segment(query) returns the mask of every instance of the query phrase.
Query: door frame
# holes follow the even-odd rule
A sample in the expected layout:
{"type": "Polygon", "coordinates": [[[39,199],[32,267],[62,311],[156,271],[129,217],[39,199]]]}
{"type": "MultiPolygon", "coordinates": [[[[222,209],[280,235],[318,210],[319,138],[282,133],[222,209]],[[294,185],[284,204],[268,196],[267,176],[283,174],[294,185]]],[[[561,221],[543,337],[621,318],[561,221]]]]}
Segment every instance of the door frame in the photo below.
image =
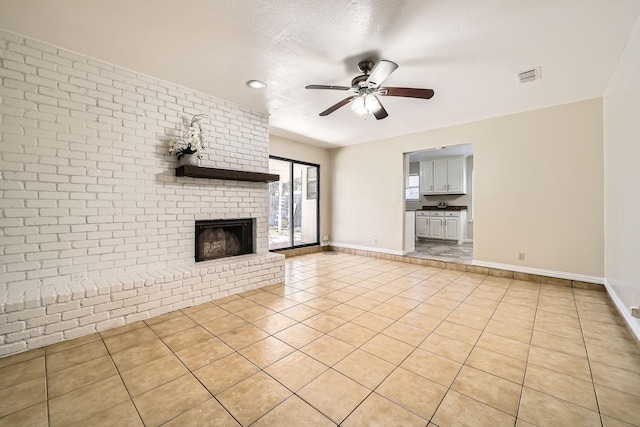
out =
{"type": "MultiPolygon", "coordinates": [[[[289,212],[291,212],[290,231],[290,243],[293,245],[283,248],[269,249],[269,251],[274,252],[282,251],[306,247],[313,246],[318,246],[320,243],[320,212],[321,190],[320,165],[318,164],[291,159],[277,156],[270,155],[268,159],[290,162],[290,174],[292,181],[293,179],[294,164],[317,168],[316,185],[316,241],[313,243],[308,243],[297,245],[293,244],[295,239],[293,233],[294,221],[293,217],[294,213],[293,206],[294,202],[293,191],[293,182],[291,184],[291,192],[289,212]]],[[[269,207],[269,214],[270,212],[270,205],[269,207]]]]}

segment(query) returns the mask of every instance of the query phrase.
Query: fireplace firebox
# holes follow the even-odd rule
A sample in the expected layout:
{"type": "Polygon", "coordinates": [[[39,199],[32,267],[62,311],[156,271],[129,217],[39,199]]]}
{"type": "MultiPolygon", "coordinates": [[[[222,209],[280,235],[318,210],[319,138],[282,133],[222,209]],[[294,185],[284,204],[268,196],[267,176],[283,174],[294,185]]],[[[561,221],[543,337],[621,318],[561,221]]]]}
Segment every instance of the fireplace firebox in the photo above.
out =
{"type": "Polygon", "coordinates": [[[195,226],[195,261],[197,262],[254,253],[254,240],[253,231],[254,219],[250,218],[245,219],[215,220],[196,221],[195,226]]]}

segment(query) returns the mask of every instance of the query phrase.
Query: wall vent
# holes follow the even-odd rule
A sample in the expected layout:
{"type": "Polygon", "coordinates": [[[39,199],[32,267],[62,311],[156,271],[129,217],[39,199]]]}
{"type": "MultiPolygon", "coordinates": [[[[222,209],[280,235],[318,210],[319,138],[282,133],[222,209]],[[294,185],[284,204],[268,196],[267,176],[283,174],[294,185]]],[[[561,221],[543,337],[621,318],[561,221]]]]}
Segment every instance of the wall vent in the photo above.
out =
{"type": "Polygon", "coordinates": [[[526,83],[533,82],[533,81],[541,79],[541,71],[540,67],[536,67],[531,69],[520,72],[517,75],[518,81],[521,83],[526,83]]]}

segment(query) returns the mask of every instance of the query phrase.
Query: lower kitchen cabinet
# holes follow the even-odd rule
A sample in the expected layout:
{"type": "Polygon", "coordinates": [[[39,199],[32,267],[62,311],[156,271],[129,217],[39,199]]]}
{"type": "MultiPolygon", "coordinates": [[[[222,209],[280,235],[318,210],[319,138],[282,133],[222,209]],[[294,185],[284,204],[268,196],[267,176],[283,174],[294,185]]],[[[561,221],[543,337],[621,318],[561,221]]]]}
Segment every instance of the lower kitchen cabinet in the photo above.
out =
{"type": "Polygon", "coordinates": [[[416,214],[416,237],[423,238],[458,241],[458,243],[463,243],[466,235],[466,221],[467,211],[438,210],[440,211],[418,211],[416,214]]]}
{"type": "Polygon", "coordinates": [[[429,218],[428,216],[416,215],[416,236],[419,237],[424,238],[428,238],[429,236],[429,218]]]}
{"type": "Polygon", "coordinates": [[[430,217],[429,238],[440,239],[444,239],[445,234],[444,230],[445,226],[444,219],[443,217],[430,217]]]}
{"type": "Polygon", "coordinates": [[[458,217],[445,217],[445,226],[444,239],[449,240],[459,240],[459,221],[458,217]]]}

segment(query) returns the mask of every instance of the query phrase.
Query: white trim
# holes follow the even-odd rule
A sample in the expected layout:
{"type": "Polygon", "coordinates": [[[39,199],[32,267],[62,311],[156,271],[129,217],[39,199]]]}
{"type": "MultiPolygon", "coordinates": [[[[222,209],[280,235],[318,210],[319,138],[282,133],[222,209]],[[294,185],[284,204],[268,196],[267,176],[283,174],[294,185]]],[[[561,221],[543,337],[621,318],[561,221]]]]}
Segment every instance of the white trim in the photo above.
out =
{"type": "Polygon", "coordinates": [[[384,248],[372,247],[339,243],[332,243],[332,245],[337,247],[346,248],[357,250],[362,250],[381,253],[393,255],[398,255],[402,256],[410,252],[406,252],[396,250],[392,250],[384,248]]]}
{"type": "Polygon", "coordinates": [[[625,306],[621,299],[618,296],[609,281],[605,277],[604,281],[604,285],[608,293],[615,305],[618,311],[625,321],[628,327],[635,336],[636,341],[640,343],[640,323],[638,320],[631,316],[629,307],[625,306]]]}
{"type": "Polygon", "coordinates": [[[600,284],[604,284],[604,277],[593,276],[559,271],[550,270],[507,264],[483,261],[473,260],[472,265],[497,269],[508,270],[516,272],[545,276],[563,279],[579,281],[600,284]]]}
{"type": "Polygon", "coordinates": [[[473,243],[473,239],[466,239],[465,238],[464,243],[473,243]]]}

